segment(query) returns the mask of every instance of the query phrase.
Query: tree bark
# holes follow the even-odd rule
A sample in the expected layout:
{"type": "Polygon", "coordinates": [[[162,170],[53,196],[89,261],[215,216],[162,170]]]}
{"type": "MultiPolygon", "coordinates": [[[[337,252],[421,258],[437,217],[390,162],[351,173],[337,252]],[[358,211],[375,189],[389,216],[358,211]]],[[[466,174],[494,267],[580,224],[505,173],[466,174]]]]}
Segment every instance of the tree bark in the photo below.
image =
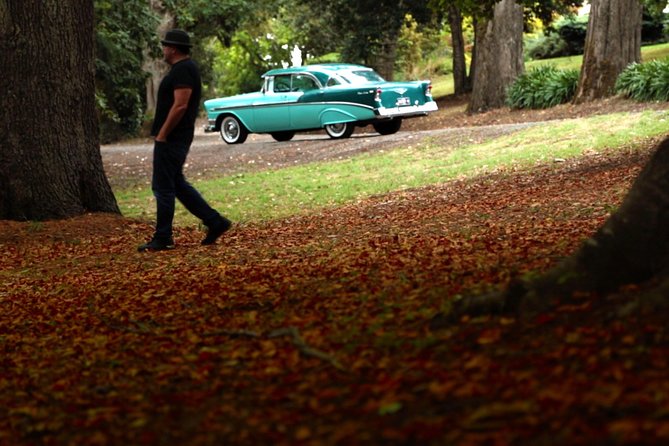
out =
{"type": "MultiPolygon", "coordinates": [[[[145,111],[147,115],[152,115],[155,113],[159,83],[169,70],[169,65],[165,63],[162,59],[156,59],[150,56],[148,50],[145,54],[143,69],[150,74],[146,82],[146,102],[147,106],[145,111]]],[[[169,29],[174,28],[176,22],[175,18],[164,6],[161,0],[150,0],[150,8],[161,17],[161,21],[156,31],[159,36],[163,36],[169,29]]]]}
{"type": "Polygon", "coordinates": [[[523,8],[513,0],[502,0],[495,5],[492,20],[482,20],[477,24],[476,35],[477,66],[474,75],[473,90],[468,109],[469,113],[476,113],[503,106],[506,98],[506,88],[524,71],[523,50],[523,8]]]}
{"type": "Polygon", "coordinates": [[[394,80],[394,73],[395,63],[397,55],[398,37],[399,32],[392,34],[391,30],[389,30],[380,46],[380,51],[374,57],[374,61],[370,64],[375,67],[383,78],[389,81],[394,80]]]}
{"type": "Polygon", "coordinates": [[[95,104],[94,12],[93,1],[57,0],[43,0],[35,3],[22,0],[0,0],[0,53],[2,104],[0,108],[0,218],[20,220],[41,220],[74,216],[90,211],[120,212],[104,172],[99,146],[99,132],[95,104]]]}
{"type": "Polygon", "coordinates": [[[451,31],[453,54],[453,68],[454,90],[455,95],[461,95],[471,92],[471,78],[468,76],[465,55],[465,44],[462,25],[462,17],[460,9],[454,4],[449,5],[448,14],[451,31]]]}
{"type": "Polygon", "coordinates": [[[618,75],[632,62],[639,62],[641,58],[640,48],[641,44],[642,5],[638,0],[592,0],[584,52],[584,57],[578,87],[574,99],[574,103],[581,103],[612,95],[618,75]]]}

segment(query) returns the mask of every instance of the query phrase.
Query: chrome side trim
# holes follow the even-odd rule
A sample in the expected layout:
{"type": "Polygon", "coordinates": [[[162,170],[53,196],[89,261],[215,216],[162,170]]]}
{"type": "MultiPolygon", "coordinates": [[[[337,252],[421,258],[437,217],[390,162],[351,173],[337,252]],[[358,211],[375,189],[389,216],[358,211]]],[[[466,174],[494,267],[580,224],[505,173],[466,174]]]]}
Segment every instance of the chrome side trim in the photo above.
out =
{"type": "Polygon", "coordinates": [[[209,112],[219,112],[229,110],[235,110],[247,108],[262,107],[292,106],[317,105],[326,105],[330,106],[335,105],[343,105],[367,108],[365,109],[375,110],[375,107],[369,106],[369,105],[351,102],[341,102],[321,101],[319,102],[286,102],[268,103],[243,105],[224,107],[218,107],[210,109],[209,112]]]}

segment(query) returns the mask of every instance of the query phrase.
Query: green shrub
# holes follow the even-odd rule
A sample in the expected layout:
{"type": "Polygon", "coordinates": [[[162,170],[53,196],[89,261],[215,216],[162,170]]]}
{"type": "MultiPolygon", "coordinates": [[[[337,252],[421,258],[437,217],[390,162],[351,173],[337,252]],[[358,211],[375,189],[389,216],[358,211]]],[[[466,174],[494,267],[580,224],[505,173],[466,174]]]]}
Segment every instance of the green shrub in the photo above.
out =
{"type": "Polygon", "coordinates": [[[534,60],[541,59],[545,59],[583,54],[586,33],[588,20],[588,15],[583,16],[568,16],[560,18],[549,28],[547,28],[544,34],[529,40],[528,40],[525,53],[527,57],[534,60]]]}
{"type": "Polygon", "coordinates": [[[669,59],[663,60],[655,60],[644,63],[634,63],[629,65],[619,76],[616,83],[615,88],[616,93],[640,101],[669,101],[669,59]]]}
{"type": "Polygon", "coordinates": [[[567,42],[556,33],[551,33],[549,34],[542,34],[526,42],[525,54],[528,59],[535,60],[539,60],[560,57],[569,56],[567,42]]]}
{"type": "Polygon", "coordinates": [[[516,80],[507,90],[507,105],[512,108],[529,108],[534,109],[549,108],[570,101],[574,96],[578,82],[579,74],[578,70],[561,70],[552,65],[545,65],[533,69],[520,76],[516,80]]]}

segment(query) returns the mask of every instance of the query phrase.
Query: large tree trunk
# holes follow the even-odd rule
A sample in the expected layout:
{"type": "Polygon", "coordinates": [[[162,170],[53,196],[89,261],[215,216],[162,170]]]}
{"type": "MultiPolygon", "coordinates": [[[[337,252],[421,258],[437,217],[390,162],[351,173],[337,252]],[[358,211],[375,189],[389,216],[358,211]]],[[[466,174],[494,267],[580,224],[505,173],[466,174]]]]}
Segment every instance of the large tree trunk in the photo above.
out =
{"type": "Polygon", "coordinates": [[[465,55],[465,43],[462,25],[462,17],[460,9],[456,6],[451,4],[448,11],[449,22],[451,30],[453,54],[453,68],[454,90],[455,95],[462,95],[471,91],[471,78],[467,75],[467,71],[465,55]]]}
{"type": "Polygon", "coordinates": [[[582,65],[579,83],[574,101],[580,103],[612,95],[618,75],[632,62],[639,62],[641,58],[640,48],[641,42],[642,7],[639,0],[592,0],[584,52],[584,60],[582,65]]]}
{"type": "Polygon", "coordinates": [[[586,240],[577,252],[543,276],[523,282],[516,282],[502,292],[470,297],[457,302],[452,315],[456,318],[463,314],[476,315],[496,313],[516,313],[522,315],[534,314],[569,300],[579,291],[604,294],[618,289],[624,285],[637,285],[653,281],[655,286],[641,296],[644,301],[634,303],[643,306],[648,302],[653,306],[669,306],[669,239],[669,137],[659,145],[657,150],[635,181],[620,207],[590,239],[586,240]]]}
{"type": "Polygon", "coordinates": [[[481,20],[477,26],[476,35],[477,66],[474,75],[473,91],[468,110],[471,114],[503,106],[506,98],[506,88],[524,71],[523,52],[523,8],[513,0],[502,0],[494,6],[493,18],[487,21],[481,20]]]}
{"type": "Polygon", "coordinates": [[[0,145],[0,218],[21,220],[28,219],[40,220],[73,216],[89,211],[120,212],[104,172],[99,146],[99,132],[95,106],[94,10],[92,1],[68,0],[0,0],[0,53],[2,104],[0,108],[0,145]]]}

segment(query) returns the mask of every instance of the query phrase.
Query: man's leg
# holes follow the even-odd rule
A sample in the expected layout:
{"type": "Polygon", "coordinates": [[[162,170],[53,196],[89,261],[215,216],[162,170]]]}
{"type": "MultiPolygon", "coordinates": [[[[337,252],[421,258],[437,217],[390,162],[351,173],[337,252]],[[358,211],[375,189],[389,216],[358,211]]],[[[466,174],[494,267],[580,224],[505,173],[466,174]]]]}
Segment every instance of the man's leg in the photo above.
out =
{"type": "Polygon", "coordinates": [[[201,220],[208,228],[208,232],[202,244],[207,245],[212,244],[226,231],[231,227],[231,222],[220,214],[207,203],[201,195],[185,178],[180,171],[175,181],[176,196],[186,209],[201,220]]]}
{"type": "Polygon", "coordinates": [[[163,246],[168,249],[173,246],[172,231],[176,197],[175,180],[181,171],[186,155],[186,149],[177,144],[160,142],[155,142],[153,160],[152,188],[156,201],[157,210],[156,219],[156,227],[152,242],[142,246],[139,250],[150,249],[159,249],[163,246]]]}

